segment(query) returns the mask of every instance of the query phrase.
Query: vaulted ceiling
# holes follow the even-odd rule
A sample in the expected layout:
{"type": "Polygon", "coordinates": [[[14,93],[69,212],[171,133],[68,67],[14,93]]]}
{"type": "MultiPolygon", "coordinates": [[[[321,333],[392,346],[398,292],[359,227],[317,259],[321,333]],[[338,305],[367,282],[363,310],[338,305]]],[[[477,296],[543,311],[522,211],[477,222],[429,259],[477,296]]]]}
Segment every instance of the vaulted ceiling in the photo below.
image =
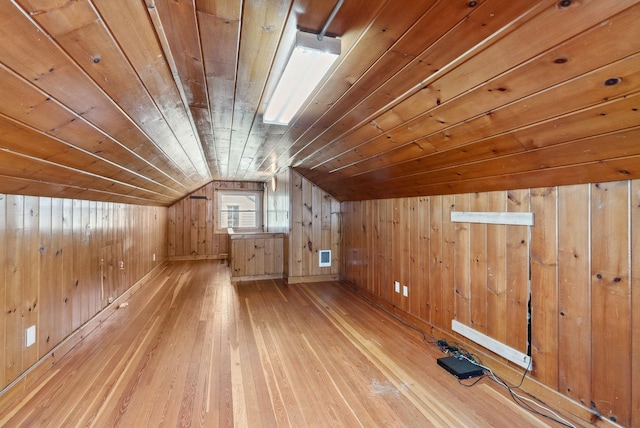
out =
{"type": "Polygon", "coordinates": [[[334,68],[288,127],[261,123],[266,96],[281,69],[297,28],[318,33],[336,3],[329,0],[9,0],[0,2],[0,192],[149,204],[168,205],[211,180],[265,180],[291,166],[340,200],[349,200],[478,191],[640,178],[640,3],[636,0],[564,0],[544,1],[484,0],[345,0],[327,32],[341,39],[342,53],[334,68]]]}

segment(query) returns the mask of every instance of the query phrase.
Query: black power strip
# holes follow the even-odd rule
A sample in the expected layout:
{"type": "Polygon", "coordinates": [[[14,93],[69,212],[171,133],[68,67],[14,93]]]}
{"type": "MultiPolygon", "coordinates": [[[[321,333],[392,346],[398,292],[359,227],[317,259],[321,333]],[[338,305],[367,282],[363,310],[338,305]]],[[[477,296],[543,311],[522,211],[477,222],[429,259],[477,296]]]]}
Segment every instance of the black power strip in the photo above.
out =
{"type": "Polygon", "coordinates": [[[449,356],[437,359],[437,363],[446,370],[457,378],[460,379],[467,379],[484,375],[484,370],[480,367],[461,357],[455,356],[449,356]]]}

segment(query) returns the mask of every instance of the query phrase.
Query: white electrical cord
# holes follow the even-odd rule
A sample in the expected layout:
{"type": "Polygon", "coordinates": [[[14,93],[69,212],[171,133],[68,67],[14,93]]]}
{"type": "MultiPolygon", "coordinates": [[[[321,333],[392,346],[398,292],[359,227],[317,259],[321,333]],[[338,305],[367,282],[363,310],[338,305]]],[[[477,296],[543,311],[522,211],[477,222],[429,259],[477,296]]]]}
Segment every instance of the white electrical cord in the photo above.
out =
{"type": "Polygon", "coordinates": [[[501,379],[496,376],[490,368],[482,365],[470,359],[463,355],[459,356],[475,365],[490,373],[491,376],[494,381],[505,388],[514,396],[521,400],[526,401],[551,414],[560,422],[571,428],[577,428],[573,424],[568,421],[549,408],[542,405],[534,400],[528,398],[520,395],[513,391],[514,390],[501,379]]]}

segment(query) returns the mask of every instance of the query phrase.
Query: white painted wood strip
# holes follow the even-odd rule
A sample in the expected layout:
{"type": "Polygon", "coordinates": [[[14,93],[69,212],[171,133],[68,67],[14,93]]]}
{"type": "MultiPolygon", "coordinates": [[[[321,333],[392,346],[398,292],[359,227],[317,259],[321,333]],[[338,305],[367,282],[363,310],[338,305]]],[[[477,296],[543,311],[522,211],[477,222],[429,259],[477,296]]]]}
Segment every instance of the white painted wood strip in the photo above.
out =
{"type": "Polygon", "coordinates": [[[530,364],[531,357],[494,339],[479,332],[455,320],[452,320],[452,329],[456,332],[497,354],[525,369],[531,369],[530,364]]]}
{"type": "Polygon", "coordinates": [[[451,222],[458,222],[479,223],[488,224],[519,225],[526,225],[530,226],[534,225],[534,214],[525,212],[451,212],[451,222]]]}

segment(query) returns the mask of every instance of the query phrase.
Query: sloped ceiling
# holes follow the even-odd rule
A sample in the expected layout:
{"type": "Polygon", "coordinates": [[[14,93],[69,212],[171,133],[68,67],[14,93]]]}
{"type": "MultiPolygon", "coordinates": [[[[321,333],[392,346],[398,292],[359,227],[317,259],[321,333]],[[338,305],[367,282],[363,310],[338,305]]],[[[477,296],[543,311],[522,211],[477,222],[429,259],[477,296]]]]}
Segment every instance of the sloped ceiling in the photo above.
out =
{"type": "Polygon", "coordinates": [[[212,180],[265,180],[291,166],[340,200],[350,200],[477,191],[640,178],[640,5],[638,1],[610,0],[515,1],[511,0],[346,0],[327,31],[342,39],[342,54],[337,64],[289,127],[262,124],[263,107],[297,28],[318,33],[335,5],[332,1],[308,0],[16,0],[0,2],[0,192],[113,201],[140,204],[168,205],[212,180]]]}

